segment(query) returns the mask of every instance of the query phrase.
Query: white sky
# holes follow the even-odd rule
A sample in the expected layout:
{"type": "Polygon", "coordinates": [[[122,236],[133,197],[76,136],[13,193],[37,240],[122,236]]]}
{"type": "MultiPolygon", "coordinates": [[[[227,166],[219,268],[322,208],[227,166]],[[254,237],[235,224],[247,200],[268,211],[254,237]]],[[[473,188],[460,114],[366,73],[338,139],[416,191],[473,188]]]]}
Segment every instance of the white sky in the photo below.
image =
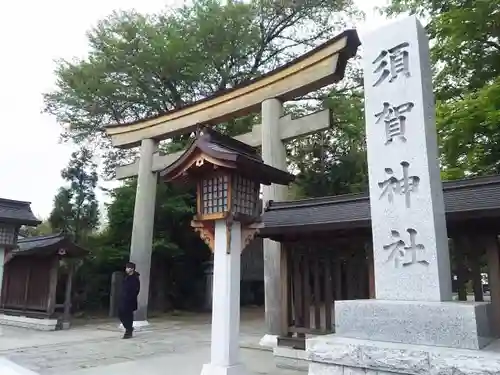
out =
{"type": "MultiPolygon", "coordinates": [[[[0,32],[3,51],[0,58],[0,197],[21,200],[31,201],[34,213],[41,219],[48,216],[52,208],[53,198],[57,190],[63,183],[59,173],[66,165],[72,150],[71,145],[58,143],[60,128],[53,117],[41,114],[43,106],[42,94],[54,87],[54,60],[58,58],[70,59],[75,56],[84,57],[87,51],[87,43],[85,32],[100,19],[106,16],[114,10],[134,8],[141,12],[154,12],[168,5],[179,4],[182,0],[95,0],[79,1],[57,0],[26,0],[25,1],[0,1],[0,32]]],[[[366,32],[382,25],[386,21],[373,10],[374,6],[385,4],[385,0],[355,0],[359,7],[366,12],[366,21],[356,26],[361,36],[366,32]]],[[[100,194],[101,203],[105,198],[100,194]]]]}

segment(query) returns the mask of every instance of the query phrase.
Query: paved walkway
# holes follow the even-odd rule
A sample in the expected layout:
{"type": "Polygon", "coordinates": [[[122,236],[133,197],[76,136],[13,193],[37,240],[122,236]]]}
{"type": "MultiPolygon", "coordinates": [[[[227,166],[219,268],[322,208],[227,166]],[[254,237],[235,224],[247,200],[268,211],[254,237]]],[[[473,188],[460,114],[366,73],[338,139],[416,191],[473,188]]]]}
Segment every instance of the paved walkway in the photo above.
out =
{"type": "MultiPolygon", "coordinates": [[[[199,375],[202,365],[209,361],[210,343],[210,317],[206,315],[198,315],[188,318],[153,319],[149,328],[140,332],[131,340],[123,340],[115,322],[95,324],[77,327],[67,331],[49,332],[39,332],[17,328],[3,327],[0,339],[0,357],[5,357],[20,365],[35,371],[42,375],[106,375],[142,373],[150,375],[170,374],[199,375]]],[[[241,332],[242,358],[251,374],[299,375],[299,372],[275,368],[272,352],[258,350],[258,342],[264,331],[262,318],[254,313],[243,313],[241,332]]]]}

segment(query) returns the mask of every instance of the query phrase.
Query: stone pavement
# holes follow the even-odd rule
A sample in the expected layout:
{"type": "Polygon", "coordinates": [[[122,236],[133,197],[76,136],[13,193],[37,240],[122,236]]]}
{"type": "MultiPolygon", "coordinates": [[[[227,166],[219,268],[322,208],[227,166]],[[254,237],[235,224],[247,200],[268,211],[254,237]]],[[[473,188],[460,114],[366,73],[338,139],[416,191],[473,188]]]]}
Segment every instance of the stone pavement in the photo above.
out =
{"type": "MultiPolygon", "coordinates": [[[[122,340],[116,322],[93,324],[73,328],[67,331],[49,332],[39,332],[9,327],[1,327],[2,331],[0,338],[0,357],[5,357],[20,365],[35,371],[42,375],[107,375],[135,373],[139,371],[149,375],[171,374],[196,375],[200,374],[202,365],[209,360],[210,348],[210,317],[206,315],[197,315],[187,318],[152,319],[150,327],[137,333],[133,340],[122,340]]],[[[296,371],[275,368],[272,352],[257,349],[258,342],[264,332],[262,320],[259,315],[243,313],[241,331],[242,359],[247,365],[251,374],[298,375],[296,371]]]]}

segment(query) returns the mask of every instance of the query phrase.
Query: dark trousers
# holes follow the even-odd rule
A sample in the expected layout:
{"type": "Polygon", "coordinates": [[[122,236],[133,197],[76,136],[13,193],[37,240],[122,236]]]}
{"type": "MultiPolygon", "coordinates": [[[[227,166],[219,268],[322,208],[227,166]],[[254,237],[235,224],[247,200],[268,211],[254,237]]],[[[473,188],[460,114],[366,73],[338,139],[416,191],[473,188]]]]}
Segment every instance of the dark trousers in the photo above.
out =
{"type": "Polygon", "coordinates": [[[134,311],[130,309],[126,309],[122,308],[119,311],[119,318],[124,327],[127,333],[128,332],[132,332],[133,329],[134,311]]]}

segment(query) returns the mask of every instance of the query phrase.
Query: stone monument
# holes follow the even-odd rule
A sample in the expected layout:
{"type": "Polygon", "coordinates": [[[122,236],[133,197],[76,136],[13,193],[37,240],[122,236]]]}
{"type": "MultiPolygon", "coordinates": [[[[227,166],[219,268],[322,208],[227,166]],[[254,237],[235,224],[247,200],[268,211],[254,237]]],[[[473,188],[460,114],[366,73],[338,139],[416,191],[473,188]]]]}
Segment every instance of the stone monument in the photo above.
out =
{"type": "Polygon", "coordinates": [[[308,358],[313,362],[310,366],[309,375],[344,374],[447,374],[465,364],[458,364],[456,358],[475,358],[483,347],[493,341],[489,318],[491,304],[482,302],[452,302],[449,250],[439,166],[434,102],[428,40],[425,30],[415,16],[391,24],[367,36],[364,41],[364,72],[366,128],[375,279],[376,299],[366,300],[336,301],[335,310],[335,334],[308,340],[307,344],[308,358]]]}

